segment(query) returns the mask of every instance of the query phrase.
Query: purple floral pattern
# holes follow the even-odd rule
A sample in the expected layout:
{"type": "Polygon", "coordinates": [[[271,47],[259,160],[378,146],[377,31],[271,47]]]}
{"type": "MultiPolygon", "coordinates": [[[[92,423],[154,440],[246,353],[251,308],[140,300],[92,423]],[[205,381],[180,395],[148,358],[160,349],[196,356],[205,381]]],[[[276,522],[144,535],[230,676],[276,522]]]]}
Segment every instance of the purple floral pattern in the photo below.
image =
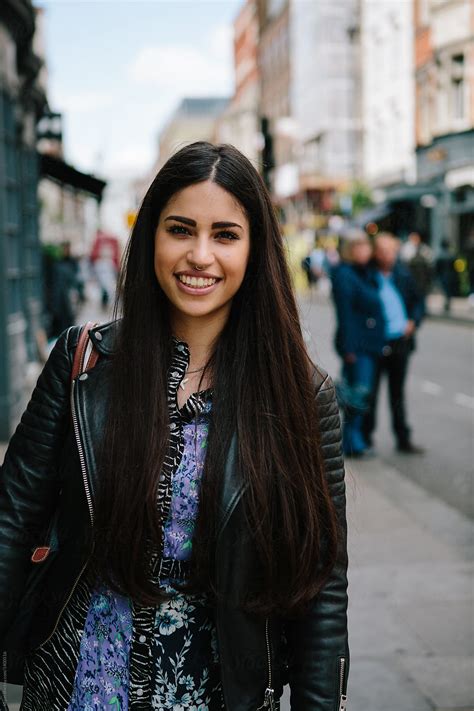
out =
{"type": "Polygon", "coordinates": [[[195,521],[198,511],[200,483],[204,466],[209,427],[207,414],[203,414],[196,423],[187,423],[183,425],[184,450],[180,463],[173,477],[171,506],[164,531],[164,556],[181,560],[188,560],[191,554],[192,538],[195,521]]]}
{"type": "Polygon", "coordinates": [[[107,707],[118,711],[128,711],[128,673],[129,651],[133,628],[131,609],[128,598],[118,595],[105,588],[101,588],[92,595],[80,647],[80,652],[73,694],[67,711],[75,711],[79,709],[86,711],[99,711],[107,707]]]}

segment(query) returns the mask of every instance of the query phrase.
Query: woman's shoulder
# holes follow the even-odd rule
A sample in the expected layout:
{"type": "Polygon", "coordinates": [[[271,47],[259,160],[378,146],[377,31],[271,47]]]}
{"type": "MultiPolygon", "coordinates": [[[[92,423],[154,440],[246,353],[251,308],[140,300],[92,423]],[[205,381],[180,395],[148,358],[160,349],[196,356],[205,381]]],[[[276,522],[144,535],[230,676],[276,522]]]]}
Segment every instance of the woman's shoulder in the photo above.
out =
{"type": "MultiPolygon", "coordinates": [[[[89,330],[89,335],[92,342],[96,349],[101,353],[105,355],[109,355],[113,353],[115,349],[116,340],[122,319],[120,318],[102,324],[98,324],[89,330]]],[[[85,324],[81,326],[76,327],[78,334],[85,324]]]]}
{"type": "Polygon", "coordinates": [[[328,374],[320,365],[313,363],[313,372],[312,377],[316,395],[320,390],[330,388],[334,385],[331,378],[328,374]]]}

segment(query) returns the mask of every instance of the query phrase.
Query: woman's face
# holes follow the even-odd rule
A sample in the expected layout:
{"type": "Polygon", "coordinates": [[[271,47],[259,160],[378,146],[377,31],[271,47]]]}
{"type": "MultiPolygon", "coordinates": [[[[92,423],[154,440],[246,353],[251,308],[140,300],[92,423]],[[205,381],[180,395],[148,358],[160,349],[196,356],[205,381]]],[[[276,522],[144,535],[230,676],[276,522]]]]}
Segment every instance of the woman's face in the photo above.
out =
{"type": "Polygon", "coordinates": [[[175,194],[163,208],[155,234],[155,246],[154,265],[156,276],[171,305],[172,313],[194,317],[215,316],[227,319],[232,301],[244,278],[250,253],[250,233],[248,221],[242,206],[231,194],[213,182],[205,181],[188,187],[175,194]]]}

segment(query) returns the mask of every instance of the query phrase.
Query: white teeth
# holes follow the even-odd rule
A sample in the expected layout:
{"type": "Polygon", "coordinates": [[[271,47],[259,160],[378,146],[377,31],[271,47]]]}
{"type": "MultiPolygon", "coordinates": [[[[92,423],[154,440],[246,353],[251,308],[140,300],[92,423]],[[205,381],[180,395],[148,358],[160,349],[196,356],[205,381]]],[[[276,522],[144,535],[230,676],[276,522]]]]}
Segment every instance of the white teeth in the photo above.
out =
{"type": "Polygon", "coordinates": [[[204,288],[213,285],[218,280],[214,278],[206,278],[200,277],[198,278],[194,277],[190,277],[186,275],[179,275],[178,277],[181,282],[189,286],[196,288],[204,288]]]}

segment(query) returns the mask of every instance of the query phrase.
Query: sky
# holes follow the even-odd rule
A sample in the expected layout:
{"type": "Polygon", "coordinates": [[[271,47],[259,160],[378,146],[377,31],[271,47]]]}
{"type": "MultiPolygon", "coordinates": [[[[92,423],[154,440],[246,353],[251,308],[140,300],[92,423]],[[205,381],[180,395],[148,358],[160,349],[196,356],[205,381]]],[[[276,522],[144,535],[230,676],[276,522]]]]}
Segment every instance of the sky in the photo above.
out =
{"type": "Polygon", "coordinates": [[[143,177],[157,158],[157,143],[159,132],[183,96],[232,96],[233,90],[232,24],[244,0],[35,0],[34,4],[45,9],[44,33],[45,49],[48,72],[48,97],[51,110],[63,112],[65,159],[79,169],[115,180],[143,177]]]}

